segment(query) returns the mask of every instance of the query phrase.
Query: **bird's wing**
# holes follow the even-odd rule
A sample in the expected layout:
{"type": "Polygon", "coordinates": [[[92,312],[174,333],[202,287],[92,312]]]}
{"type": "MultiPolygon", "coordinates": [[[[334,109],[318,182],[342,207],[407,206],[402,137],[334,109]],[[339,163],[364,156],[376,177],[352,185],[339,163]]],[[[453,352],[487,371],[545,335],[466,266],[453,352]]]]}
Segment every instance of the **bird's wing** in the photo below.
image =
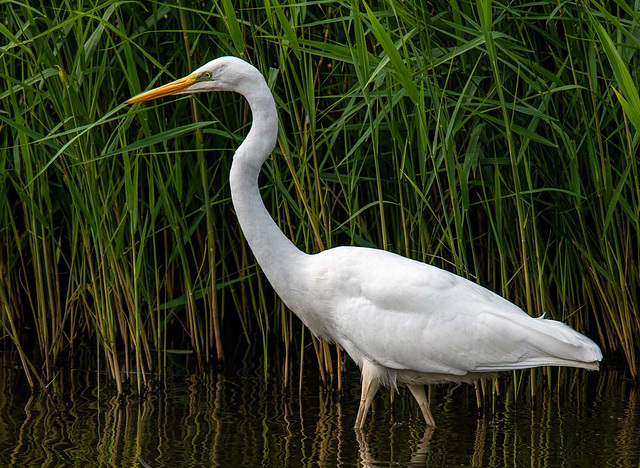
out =
{"type": "Polygon", "coordinates": [[[492,372],[545,365],[578,365],[569,362],[592,362],[601,359],[600,349],[592,341],[563,324],[552,320],[533,319],[518,307],[487,289],[449,272],[384,251],[356,248],[329,249],[326,261],[333,265],[332,294],[337,299],[332,306],[333,333],[336,341],[373,362],[394,369],[406,369],[422,372],[463,375],[469,372],[492,372]]]}

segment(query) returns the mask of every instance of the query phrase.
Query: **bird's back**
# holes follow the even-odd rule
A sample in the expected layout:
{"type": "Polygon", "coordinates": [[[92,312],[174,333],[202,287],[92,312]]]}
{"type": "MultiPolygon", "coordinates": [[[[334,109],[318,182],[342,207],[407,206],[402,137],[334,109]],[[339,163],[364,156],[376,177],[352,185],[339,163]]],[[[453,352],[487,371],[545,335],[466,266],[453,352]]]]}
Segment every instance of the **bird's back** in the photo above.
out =
{"type": "Polygon", "coordinates": [[[390,369],[463,376],[468,373],[501,371],[551,365],[597,369],[602,356],[599,348],[593,341],[562,323],[552,320],[531,317],[518,307],[494,293],[461,277],[435,267],[384,251],[364,248],[339,247],[311,256],[309,272],[314,281],[313,287],[323,298],[313,303],[314,310],[306,311],[307,316],[322,316],[323,335],[341,345],[360,366],[364,360],[390,369]]]}

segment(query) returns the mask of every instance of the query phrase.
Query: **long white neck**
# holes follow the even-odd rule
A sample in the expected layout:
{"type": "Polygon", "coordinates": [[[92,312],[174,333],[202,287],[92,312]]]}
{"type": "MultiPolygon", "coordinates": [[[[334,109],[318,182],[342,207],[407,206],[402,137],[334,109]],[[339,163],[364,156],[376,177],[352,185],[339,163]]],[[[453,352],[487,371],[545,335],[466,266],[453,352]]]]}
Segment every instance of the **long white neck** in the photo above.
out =
{"type": "Polygon", "coordinates": [[[275,102],[266,82],[262,79],[259,86],[254,86],[240,90],[247,100],[251,109],[253,121],[250,132],[235,153],[230,173],[230,184],[233,205],[243,233],[256,259],[273,287],[287,304],[287,286],[294,279],[298,265],[305,256],[283,233],[271,217],[262,200],[258,185],[258,176],[262,165],[270,155],[276,144],[278,128],[278,120],[275,102]]]}

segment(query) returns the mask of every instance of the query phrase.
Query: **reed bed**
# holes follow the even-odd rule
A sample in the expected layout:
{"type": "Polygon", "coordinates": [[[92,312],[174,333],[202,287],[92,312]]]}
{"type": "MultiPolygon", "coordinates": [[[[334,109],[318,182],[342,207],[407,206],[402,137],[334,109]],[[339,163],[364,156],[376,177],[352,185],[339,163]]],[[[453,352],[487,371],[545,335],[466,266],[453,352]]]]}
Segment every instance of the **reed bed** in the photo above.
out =
{"type": "Polygon", "coordinates": [[[16,349],[32,387],[49,385],[62,365],[83,354],[122,392],[150,388],[179,356],[195,374],[224,361],[229,348],[250,348],[266,374],[276,370],[287,384],[302,386],[303,365],[317,365],[324,385],[339,388],[346,358],[333,345],[314,339],[274,295],[244,241],[233,214],[227,180],[232,154],[248,130],[251,115],[242,97],[224,94],[174,98],[130,108],[122,104],[128,97],[183,75],[217,56],[234,55],[248,60],[265,73],[280,109],[280,134],[274,156],[265,164],[261,181],[265,203],[282,229],[301,248],[312,253],[337,245],[376,246],[442,267],[485,285],[536,315],[546,314],[590,335],[602,346],[607,360],[622,359],[636,378],[640,332],[639,188],[640,100],[638,96],[640,12],[623,1],[504,3],[481,0],[426,3],[420,0],[353,2],[186,2],[62,1],[55,5],[28,0],[1,4],[0,111],[0,302],[4,346],[16,349]]]}

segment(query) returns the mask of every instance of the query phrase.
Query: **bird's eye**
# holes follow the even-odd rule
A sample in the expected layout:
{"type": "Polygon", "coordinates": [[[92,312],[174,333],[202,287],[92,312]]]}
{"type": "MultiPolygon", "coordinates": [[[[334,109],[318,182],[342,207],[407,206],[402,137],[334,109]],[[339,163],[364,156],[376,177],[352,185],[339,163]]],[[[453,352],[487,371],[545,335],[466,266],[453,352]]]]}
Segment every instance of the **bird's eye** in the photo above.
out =
{"type": "Polygon", "coordinates": [[[207,79],[211,79],[212,77],[212,73],[208,71],[204,73],[204,77],[207,79]]]}

